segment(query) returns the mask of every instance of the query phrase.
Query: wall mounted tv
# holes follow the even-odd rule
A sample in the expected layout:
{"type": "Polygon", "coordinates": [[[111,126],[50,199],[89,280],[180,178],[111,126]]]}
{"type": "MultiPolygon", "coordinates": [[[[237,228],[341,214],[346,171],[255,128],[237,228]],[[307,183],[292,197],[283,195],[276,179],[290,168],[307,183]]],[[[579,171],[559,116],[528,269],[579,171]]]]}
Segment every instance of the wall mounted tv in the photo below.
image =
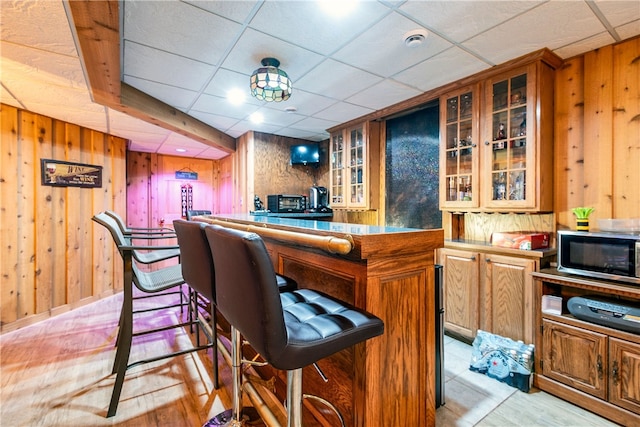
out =
{"type": "Polygon", "coordinates": [[[290,160],[292,165],[319,165],[320,161],[319,152],[319,144],[315,143],[308,143],[310,144],[295,145],[291,146],[291,153],[290,160]]]}

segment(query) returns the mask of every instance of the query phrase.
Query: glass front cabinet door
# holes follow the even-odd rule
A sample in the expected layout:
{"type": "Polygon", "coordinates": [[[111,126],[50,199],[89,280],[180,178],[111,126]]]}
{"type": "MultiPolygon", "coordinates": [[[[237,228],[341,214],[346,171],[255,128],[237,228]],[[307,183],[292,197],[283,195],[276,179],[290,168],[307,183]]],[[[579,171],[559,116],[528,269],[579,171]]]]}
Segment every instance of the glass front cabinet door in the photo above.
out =
{"type": "Polygon", "coordinates": [[[527,212],[549,212],[553,210],[553,107],[554,67],[543,60],[536,60],[527,64],[514,67],[502,73],[497,72],[473,85],[450,92],[440,97],[440,206],[442,210],[460,211],[527,212]]]}
{"type": "Polygon", "coordinates": [[[479,152],[478,106],[477,91],[474,86],[441,97],[440,116],[443,141],[441,145],[440,158],[441,179],[440,184],[440,205],[442,209],[478,208],[480,199],[479,184],[478,180],[479,152]]]}
{"type": "Polygon", "coordinates": [[[488,209],[497,210],[543,211],[552,209],[553,160],[552,156],[553,120],[553,72],[540,61],[509,73],[487,80],[485,86],[483,144],[483,151],[481,179],[483,183],[483,195],[482,206],[488,209]]]}
{"type": "Polygon", "coordinates": [[[330,174],[331,204],[332,208],[366,208],[368,204],[368,162],[366,126],[357,126],[332,133],[330,149],[330,174]]]}

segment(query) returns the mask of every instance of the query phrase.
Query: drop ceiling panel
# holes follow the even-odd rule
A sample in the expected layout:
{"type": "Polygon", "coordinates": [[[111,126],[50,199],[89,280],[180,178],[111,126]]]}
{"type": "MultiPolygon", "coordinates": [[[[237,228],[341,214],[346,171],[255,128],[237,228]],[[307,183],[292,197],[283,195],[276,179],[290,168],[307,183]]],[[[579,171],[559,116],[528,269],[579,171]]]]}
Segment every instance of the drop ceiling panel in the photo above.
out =
{"type": "Polygon", "coordinates": [[[586,38],[595,33],[599,33],[606,30],[585,2],[551,1],[529,11],[495,27],[486,32],[463,43],[465,47],[498,64],[544,47],[555,49],[586,38]],[[509,49],[501,49],[497,47],[508,41],[509,49]]]}
{"type": "Polygon", "coordinates": [[[367,108],[346,102],[337,102],[330,107],[314,115],[314,117],[339,123],[343,123],[351,120],[374,112],[376,110],[367,108]]]}
{"type": "MultiPolygon", "coordinates": [[[[329,55],[358,35],[366,31],[386,14],[390,13],[390,9],[377,2],[372,1],[364,2],[356,2],[356,7],[348,16],[333,18],[321,6],[321,2],[307,1],[269,1],[262,4],[261,8],[251,22],[251,27],[264,33],[270,34],[282,40],[286,40],[296,45],[323,55],[329,55]]],[[[327,2],[330,6],[333,2],[327,2]]]]}
{"type": "Polygon", "coordinates": [[[455,81],[490,67],[483,61],[478,61],[477,58],[471,55],[459,47],[453,47],[409,69],[394,76],[394,79],[407,84],[412,84],[422,91],[427,91],[441,86],[451,81],[455,81]]]}
{"type": "Polygon", "coordinates": [[[386,79],[366,89],[347,99],[347,102],[355,104],[376,110],[381,109],[421,94],[422,92],[419,90],[396,81],[390,79],[386,79]]]}
{"type": "Polygon", "coordinates": [[[452,42],[460,43],[481,33],[545,2],[543,1],[474,1],[414,1],[404,2],[399,9],[438,34],[445,35],[452,42]]]}
{"type": "Polygon", "coordinates": [[[314,92],[329,97],[337,99],[345,99],[368,87],[381,81],[382,77],[370,73],[331,59],[327,59],[312,70],[299,81],[297,82],[297,86],[305,90],[314,92]]]}
{"type": "Polygon", "coordinates": [[[197,98],[199,93],[195,91],[183,88],[147,80],[132,76],[125,76],[124,82],[137,89],[183,112],[187,111],[192,104],[197,98]]]}
{"type": "MultiPolygon", "coordinates": [[[[31,47],[39,50],[77,58],[78,56],[70,29],[66,14],[61,2],[41,1],[0,1],[0,13],[2,23],[0,32],[2,40],[23,47],[31,47]]],[[[2,57],[6,56],[3,51],[2,57]]]]}
{"type": "Polygon", "coordinates": [[[234,41],[242,29],[242,25],[214,14],[206,12],[192,4],[173,1],[127,1],[122,3],[124,8],[124,20],[130,24],[125,26],[124,38],[130,41],[212,65],[218,64],[224,57],[225,52],[230,44],[234,41]]]}
{"type": "Polygon", "coordinates": [[[191,113],[194,114],[197,112],[206,113],[211,113],[224,111],[224,115],[231,118],[240,120],[245,118],[256,111],[260,108],[260,104],[256,103],[248,103],[237,105],[232,104],[225,98],[206,94],[199,97],[191,109],[191,113]]]}
{"type": "MultiPolygon", "coordinates": [[[[123,80],[132,86],[136,83],[127,79],[129,76],[186,89],[194,91],[200,91],[208,81],[214,70],[214,66],[202,63],[188,58],[145,46],[136,43],[125,41],[124,50],[125,71],[123,80]]],[[[152,94],[155,98],[159,96],[152,94]]]]}
{"type": "Polygon", "coordinates": [[[451,43],[434,34],[428,34],[428,31],[422,29],[414,22],[398,14],[391,14],[376,24],[368,31],[358,37],[336,53],[333,57],[338,60],[363,70],[371,70],[374,74],[385,77],[390,77],[450,47],[451,43]],[[422,30],[427,37],[422,45],[410,48],[405,45],[405,33],[417,29],[422,30]]]}

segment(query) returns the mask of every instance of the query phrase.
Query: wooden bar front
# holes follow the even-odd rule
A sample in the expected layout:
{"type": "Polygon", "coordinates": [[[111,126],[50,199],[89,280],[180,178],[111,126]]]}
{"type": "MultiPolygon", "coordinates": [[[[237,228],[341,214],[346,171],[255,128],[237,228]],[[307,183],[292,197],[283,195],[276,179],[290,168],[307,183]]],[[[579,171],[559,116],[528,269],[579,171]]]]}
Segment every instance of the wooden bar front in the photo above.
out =
{"type": "MultiPolygon", "coordinates": [[[[303,393],[318,395],[336,405],[344,417],[347,426],[418,425],[435,426],[435,347],[434,250],[443,246],[443,231],[411,229],[313,221],[290,220],[239,215],[216,215],[196,218],[203,221],[254,231],[262,236],[278,273],[295,279],[300,287],[320,290],[369,311],[382,319],[385,325],[385,333],[317,363],[328,378],[328,382],[323,381],[313,367],[305,368],[303,376],[303,393]],[[319,238],[331,240],[335,244],[328,246],[319,238]],[[344,242],[351,243],[351,250],[344,251],[344,242]]],[[[306,398],[304,406],[313,413],[321,425],[334,425],[323,407],[306,398]]],[[[284,380],[284,372],[267,372],[284,380]]]]}

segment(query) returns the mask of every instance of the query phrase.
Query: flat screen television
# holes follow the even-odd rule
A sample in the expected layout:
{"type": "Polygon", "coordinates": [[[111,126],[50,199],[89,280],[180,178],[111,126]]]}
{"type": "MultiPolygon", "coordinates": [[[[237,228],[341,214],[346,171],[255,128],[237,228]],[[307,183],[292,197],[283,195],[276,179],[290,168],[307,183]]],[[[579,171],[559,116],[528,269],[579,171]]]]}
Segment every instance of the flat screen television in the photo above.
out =
{"type": "Polygon", "coordinates": [[[291,146],[291,153],[290,160],[292,165],[317,165],[320,163],[319,150],[319,144],[315,143],[296,145],[291,146]]]}

